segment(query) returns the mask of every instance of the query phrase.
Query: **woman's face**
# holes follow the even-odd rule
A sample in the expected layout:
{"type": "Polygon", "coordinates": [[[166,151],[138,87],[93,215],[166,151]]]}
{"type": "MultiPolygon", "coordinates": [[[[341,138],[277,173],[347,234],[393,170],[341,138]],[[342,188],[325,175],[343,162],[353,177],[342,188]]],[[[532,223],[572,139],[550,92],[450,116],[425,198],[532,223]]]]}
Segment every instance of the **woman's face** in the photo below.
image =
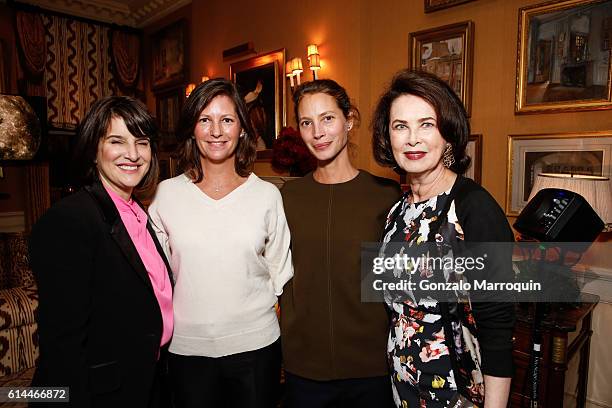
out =
{"type": "Polygon", "coordinates": [[[221,163],[227,160],[234,160],[234,154],[238,144],[241,131],[241,126],[234,102],[228,95],[218,95],[212,99],[210,103],[203,109],[195,126],[194,133],[196,144],[203,160],[208,160],[215,163],[221,163]]]}
{"type": "Polygon", "coordinates": [[[99,176],[103,183],[125,199],[129,199],[135,187],[139,185],[149,171],[152,155],[150,140],[146,138],[138,138],[131,134],[121,117],[113,117],[111,121],[105,136],[99,140],[96,158],[96,164],[99,176]]]}
{"type": "Polygon", "coordinates": [[[399,166],[411,176],[423,176],[443,167],[442,158],[447,143],[439,132],[436,113],[433,107],[423,99],[417,96],[405,94],[400,96],[393,101],[390,110],[389,132],[391,145],[394,157],[399,166]]]}
{"type": "Polygon", "coordinates": [[[324,93],[316,93],[314,94],[306,94],[301,100],[298,107],[299,121],[299,129],[301,137],[312,154],[316,157],[318,161],[332,161],[340,154],[346,151],[346,147],[348,142],[348,132],[351,128],[353,124],[352,119],[347,119],[338,105],[334,97],[324,93]]]}

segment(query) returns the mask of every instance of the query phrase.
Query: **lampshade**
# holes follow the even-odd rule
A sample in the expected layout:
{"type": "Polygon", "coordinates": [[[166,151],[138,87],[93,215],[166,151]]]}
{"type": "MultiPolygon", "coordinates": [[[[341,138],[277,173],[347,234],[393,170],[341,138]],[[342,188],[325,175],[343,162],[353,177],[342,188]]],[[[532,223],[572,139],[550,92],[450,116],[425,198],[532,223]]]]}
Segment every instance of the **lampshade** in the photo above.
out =
{"type": "Polygon", "coordinates": [[[320,63],[320,58],[318,54],[314,54],[309,57],[309,65],[311,70],[318,70],[321,68],[320,63]]]}
{"type": "Polygon", "coordinates": [[[189,96],[193,91],[196,87],[196,84],[194,83],[189,83],[186,87],[185,91],[186,97],[190,97],[189,96]]]}
{"type": "Polygon", "coordinates": [[[552,173],[540,173],[537,177],[529,197],[530,201],[538,191],[547,188],[557,188],[571,191],[581,195],[591,206],[608,227],[612,224],[612,183],[609,178],[605,177],[583,175],[552,173]]]}
{"type": "Polygon", "coordinates": [[[303,71],[302,61],[300,57],[296,57],[291,60],[291,70],[294,75],[298,73],[304,72],[303,71]]]}
{"type": "Polygon", "coordinates": [[[292,68],[292,60],[290,60],[286,62],[285,73],[286,71],[286,76],[290,78],[294,76],[292,68]]]}
{"type": "Polygon", "coordinates": [[[318,55],[318,48],[316,44],[309,44],[307,47],[307,54],[309,58],[313,55],[318,55]]]}
{"type": "Polygon", "coordinates": [[[41,126],[38,118],[30,105],[21,96],[7,95],[0,95],[0,160],[31,160],[37,152],[41,142],[41,126]]]}

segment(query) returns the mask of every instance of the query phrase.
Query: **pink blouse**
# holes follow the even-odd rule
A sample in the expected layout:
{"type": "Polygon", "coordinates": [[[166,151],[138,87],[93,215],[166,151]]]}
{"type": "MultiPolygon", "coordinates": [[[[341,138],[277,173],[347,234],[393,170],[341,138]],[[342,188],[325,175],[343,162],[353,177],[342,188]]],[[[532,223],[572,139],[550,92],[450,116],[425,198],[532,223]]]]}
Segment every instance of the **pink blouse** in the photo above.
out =
{"type": "Polygon", "coordinates": [[[172,288],[166,266],[155,245],[150,233],[147,229],[147,213],[132,199],[126,201],[105,185],[104,186],[114,203],[126,228],[131,239],[134,244],[147,271],[153,287],[155,295],[159,304],[161,310],[163,322],[163,329],[160,347],[168,343],[172,336],[173,328],[172,288]]]}

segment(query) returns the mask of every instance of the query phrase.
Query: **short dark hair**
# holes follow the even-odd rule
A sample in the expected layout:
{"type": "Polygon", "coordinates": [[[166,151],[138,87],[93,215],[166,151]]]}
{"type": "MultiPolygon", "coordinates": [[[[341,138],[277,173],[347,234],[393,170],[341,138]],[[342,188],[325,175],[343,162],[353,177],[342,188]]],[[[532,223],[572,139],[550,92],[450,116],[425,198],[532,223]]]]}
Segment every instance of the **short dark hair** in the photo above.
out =
{"type": "Polygon", "coordinates": [[[136,188],[136,192],[146,194],[156,187],[158,179],[159,170],[156,145],[158,134],[158,130],[154,120],[142,102],[127,96],[110,96],[98,100],[94,102],[85,116],[78,126],[76,140],[72,149],[74,180],[77,184],[82,185],[90,184],[99,179],[98,170],[95,162],[100,141],[107,134],[112,118],[119,118],[123,119],[128,130],[137,138],[149,138],[152,154],[149,170],[136,188]]]}
{"type": "Polygon", "coordinates": [[[372,120],[373,142],[372,146],[375,160],[383,166],[392,167],[397,171],[401,170],[394,158],[391,146],[389,130],[390,110],[393,102],[402,95],[412,95],[422,98],[432,106],[436,113],[438,128],[444,140],[451,144],[455,163],[449,168],[458,174],[463,174],[469,166],[471,159],[466,154],[466,148],[470,133],[470,126],[467,115],[462,102],[449,85],[435,75],[422,71],[405,69],[395,74],[387,90],[383,93],[378,102],[372,120]]]}
{"type": "Polygon", "coordinates": [[[179,166],[195,184],[203,180],[203,173],[200,160],[201,154],[193,138],[194,130],[202,110],[206,108],[215,97],[221,95],[226,95],[233,101],[242,129],[246,136],[240,137],[236,148],[235,171],[244,178],[250,174],[256,157],[256,137],[251,124],[244,101],[239,94],[237,88],[231,81],[219,77],[199,84],[190,94],[183,107],[177,129],[177,138],[179,143],[178,154],[179,166]]]}
{"type": "Polygon", "coordinates": [[[335,99],[338,106],[343,113],[346,119],[353,119],[353,126],[358,127],[360,119],[360,114],[355,105],[351,103],[350,99],[345,89],[335,81],[330,79],[319,79],[303,83],[297,87],[293,95],[295,117],[299,129],[299,104],[304,96],[310,94],[323,93],[333,97],[335,99]]]}

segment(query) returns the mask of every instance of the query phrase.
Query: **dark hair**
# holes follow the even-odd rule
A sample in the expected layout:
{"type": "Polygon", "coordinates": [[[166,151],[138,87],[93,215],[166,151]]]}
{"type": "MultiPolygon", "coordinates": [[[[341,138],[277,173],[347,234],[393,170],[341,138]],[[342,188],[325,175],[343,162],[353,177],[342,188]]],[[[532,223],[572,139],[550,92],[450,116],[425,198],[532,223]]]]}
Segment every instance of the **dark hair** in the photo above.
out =
{"type": "Polygon", "coordinates": [[[200,160],[201,154],[193,138],[194,130],[202,110],[206,108],[216,96],[225,95],[232,99],[243,131],[246,133],[244,137],[240,137],[236,149],[235,170],[240,176],[245,177],[249,175],[256,157],[256,143],[255,134],[249,121],[246,107],[235,86],[231,81],[219,77],[199,84],[188,97],[183,107],[177,129],[177,136],[179,144],[178,151],[179,166],[195,184],[203,180],[203,173],[200,160]]]}
{"type": "Polygon", "coordinates": [[[373,151],[375,160],[383,166],[392,167],[397,171],[401,170],[394,158],[391,146],[389,130],[390,111],[392,103],[399,97],[406,94],[420,97],[430,104],[436,112],[438,129],[444,140],[451,144],[455,163],[449,168],[458,174],[463,174],[469,166],[471,159],[466,154],[466,146],[468,142],[470,133],[470,125],[462,102],[448,84],[432,74],[423,71],[409,70],[401,70],[394,76],[389,87],[379,99],[372,119],[373,141],[373,151]]]}
{"type": "Polygon", "coordinates": [[[148,193],[157,186],[159,169],[156,148],[158,129],[153,119],[144,105],[139,101],[127,96],[110,96],[98,100],[93,104],[77,128],[77,137],[72,151],[75,182],[80,185],[89,184],[99,179],[98,170],[95,162],[97,155],[100,140],[107,134],[112,118],[119,118],[123,119],[128,130],[137,138],[149,138],[152,153],[150,168],[135,190],[140,193],[148,193]]]}
{"type": "Polygon", "coordinates": [[[296,121],[299,129],[299,111],[298,113],[299,104],[305,95],[312,94],[323,93],[333,97],[335,99],[338,106],[343,113],[346,119],[353,118],[353,126],[358,127],[360,119],[360,114],[356,106],[352,104],[345,89],[336,82],[330,79],[320,79],[303,83],[297,87],[293,95],[294,108],[296,121]]]}

